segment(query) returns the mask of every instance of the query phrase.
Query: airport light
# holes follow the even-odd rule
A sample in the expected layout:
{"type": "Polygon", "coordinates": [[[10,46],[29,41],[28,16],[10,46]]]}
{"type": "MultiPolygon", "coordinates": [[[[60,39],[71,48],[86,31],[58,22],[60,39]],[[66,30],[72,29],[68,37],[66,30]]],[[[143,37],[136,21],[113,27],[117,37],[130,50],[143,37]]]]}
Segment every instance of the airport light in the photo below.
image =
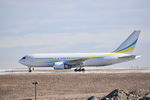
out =
{"type": "Polygon", "coordinates": [[[36,88],[36,84],[37,86],[38,82],[32,82],[33,85],[35,85],[35,100],[36,100],[36,94],[37,96],[36,92],[37,94],[36,88]]]}

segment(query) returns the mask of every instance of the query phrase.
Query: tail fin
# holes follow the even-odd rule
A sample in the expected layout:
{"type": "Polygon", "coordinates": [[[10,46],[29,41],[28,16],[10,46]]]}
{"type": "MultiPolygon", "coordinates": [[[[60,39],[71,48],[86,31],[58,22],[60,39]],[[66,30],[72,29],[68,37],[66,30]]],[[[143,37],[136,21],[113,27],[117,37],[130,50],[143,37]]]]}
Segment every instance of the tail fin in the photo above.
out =
{"type": "Polygon", "coordinates": [[[140,33],[142,31],[134,31],[121,45],[114,51],[112,52],[123,53],[129,52],[133,50],[134,50],[136,44],[140,33]]]}

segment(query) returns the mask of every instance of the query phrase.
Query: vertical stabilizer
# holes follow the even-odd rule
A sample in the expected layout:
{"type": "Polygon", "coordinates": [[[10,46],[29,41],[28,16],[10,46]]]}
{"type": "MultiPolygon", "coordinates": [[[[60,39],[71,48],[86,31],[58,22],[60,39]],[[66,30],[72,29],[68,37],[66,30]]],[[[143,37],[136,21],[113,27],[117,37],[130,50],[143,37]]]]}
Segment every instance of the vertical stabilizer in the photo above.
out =
{"type": "Polygon", "coordinates": [[[137,30],[133,32],[121,45],[114,51],[112,52],[124,53],[129,52],[133,50],[134,50],[136,44],[140,33],[142,31],[137,30]]]}

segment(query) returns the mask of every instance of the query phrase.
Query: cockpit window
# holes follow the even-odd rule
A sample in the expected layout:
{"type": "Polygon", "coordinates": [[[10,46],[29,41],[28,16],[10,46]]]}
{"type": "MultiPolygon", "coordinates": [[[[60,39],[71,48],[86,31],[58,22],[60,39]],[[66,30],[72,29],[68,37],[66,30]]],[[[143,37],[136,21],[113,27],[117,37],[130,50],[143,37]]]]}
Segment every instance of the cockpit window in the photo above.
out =
{"type": "Polygon", "coordinates": [[[26,59],[26,57],[21,58],[24,59],[26,59]]]}

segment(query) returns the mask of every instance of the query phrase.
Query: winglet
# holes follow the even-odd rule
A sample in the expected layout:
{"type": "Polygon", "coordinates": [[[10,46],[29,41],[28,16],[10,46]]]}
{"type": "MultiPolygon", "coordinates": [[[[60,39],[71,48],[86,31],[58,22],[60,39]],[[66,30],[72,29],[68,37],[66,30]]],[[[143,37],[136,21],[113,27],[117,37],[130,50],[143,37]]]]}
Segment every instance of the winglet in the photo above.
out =
{"type": "Polygon", "coordinates": [[[135,30],[122,44],[114,51],[112,52],[123,53],[129,52],[135,49],[135,46],[137,42],[139,35],[141,31],[139,30],[135,30]]]}

